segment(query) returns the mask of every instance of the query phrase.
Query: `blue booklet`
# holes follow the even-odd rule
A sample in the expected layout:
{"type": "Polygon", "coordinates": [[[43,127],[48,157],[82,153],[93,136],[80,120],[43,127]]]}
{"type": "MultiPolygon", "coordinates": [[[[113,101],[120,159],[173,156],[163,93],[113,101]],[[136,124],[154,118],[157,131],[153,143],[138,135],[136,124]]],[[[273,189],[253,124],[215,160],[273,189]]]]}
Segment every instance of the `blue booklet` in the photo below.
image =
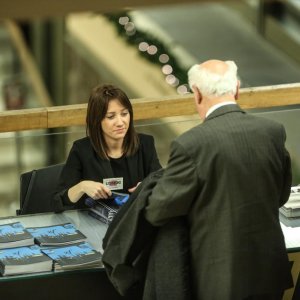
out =
{"type": "Polygon", "coordinates": [[[0,251],[0,271],[3,276],[10,275],[31,273],[52,271],[53,262],[51,258],[50,258],[43,253],[38,245],[31,245],[33,246],[18,247],[14,248],[2,249],[0,251]]]}
{"type": "Polygon", "coordinates": [[[35,238],[35,242],[41,246],[50,246],[63,245],[75,243],[83,241],[86,239],[86,236],[80,231],[71,223],[66,223],[62,224],[48,226],[27,228],[28,232],[35,238]]]}
{"type": "Polygon", "coordinates": [[[113,191],[112,192],[112,196],[116,205],[121,206],[125,204],[129,199],[129,194],[121,193],[113,191]]]}
{"type": "Polygon", "coordinates": [[[32,235],[26,230],[20,222],[13,222],[15,223],[4,224],[0,225],[0,249],[7,248],[32,245],[34,244],[34,239],[32,235]]]}
{"type": "Polygon", "coordinates": [[[90,244],[86,242],[75,244],[67,246],[46,248],[43,248],[42,251],[51,258],[54,262],[54,270],[65,270],[72,269],[98,267],[102,267],[102,257],[101,253],[92,248],[90,244]]]}

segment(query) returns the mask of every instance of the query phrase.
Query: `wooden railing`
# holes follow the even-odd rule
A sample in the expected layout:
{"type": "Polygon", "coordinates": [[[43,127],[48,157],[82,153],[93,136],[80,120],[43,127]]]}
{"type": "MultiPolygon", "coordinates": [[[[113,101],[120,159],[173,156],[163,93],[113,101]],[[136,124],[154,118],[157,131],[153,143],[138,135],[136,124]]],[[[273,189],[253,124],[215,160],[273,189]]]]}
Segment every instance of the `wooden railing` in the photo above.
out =
{"type": "MultiPolygon", "coordinates": [[[[9,132],[25,130],[55,128],[66,127],[76,125],[84,125],[86,113],[87,104],[75,104],[77,105],[58,106],[0,112],[0,132],[9,132]]],[[[268,108],[284,106],[300,105],[300,83],[272,86],[241,89],[238,103],[244,109],[268,108]]],[[[157,119],[167,117],[191,115],[195,114],[195,108],[192,94],[188,94],[183,96],[177,96],[157,98],[132,99],[135,120],[144,120],[157,119]]]]}
{"type": "Polygon", "coordinates": [[[104,12],[109,12],[127,9],[135,9],[143,7],[147,7],[161,5],[194,3],[195,2],[201,3],[210,2],[218,2],[233,1],[231,0],[187,0],[184,2],[181,0],[123,0],[97,1],[93,0],[55,0],[47,1],[47,8],[45,8],[45,2],[38,0],[1,0],[0,18],[26,19],[43,18],[65,15],[69,13],[89,11],[104,12]]]}

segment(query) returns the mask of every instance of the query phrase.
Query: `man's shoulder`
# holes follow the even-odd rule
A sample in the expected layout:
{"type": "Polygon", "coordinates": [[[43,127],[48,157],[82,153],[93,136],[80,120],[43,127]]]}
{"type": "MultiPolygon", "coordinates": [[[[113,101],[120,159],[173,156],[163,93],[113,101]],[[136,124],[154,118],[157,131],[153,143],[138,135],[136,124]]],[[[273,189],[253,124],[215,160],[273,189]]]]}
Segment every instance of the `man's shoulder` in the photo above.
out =
{"type": "Polygon", "coordinates": [[[251,122],[253,122],[260,126],[263,126],[264,128],[269,127],[267,128],[279,129],[283,128],[283,124],[280,123],[280,122],[270,119],[265,116],[250,114],[248,114],[248,117],[252,119],[251,122]]]}
{"type": "Polygon", "coordinates": [[[189,129],[180,135],[178,138],[188,138],[192,137],[196,134],[200,134],[198,133],[205,131],[206,129],[204,125],[204,123],[202,123],[200,124],[195,126],[189,129]]]}
{"type": "Polygon", "coordinates": [[[174,141],[180,144],[185,145],[185,147],[191,147],[188,145],[193,145],[199,141],[200,137],[204,134],[205,136],[205,131],[206,131],[201,124],[200,124],[188,130],[177,137],[174,141]]]}

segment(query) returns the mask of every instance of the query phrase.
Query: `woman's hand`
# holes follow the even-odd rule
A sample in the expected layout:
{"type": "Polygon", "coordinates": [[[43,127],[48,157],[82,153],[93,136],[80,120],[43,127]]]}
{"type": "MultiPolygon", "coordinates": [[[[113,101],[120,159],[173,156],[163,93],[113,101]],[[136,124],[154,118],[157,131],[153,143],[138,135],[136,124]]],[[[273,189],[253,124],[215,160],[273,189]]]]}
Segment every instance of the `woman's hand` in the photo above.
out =
{"type": "Polygon", "coordinates": [[[93,181],[89,181],[85,180],[87,181],[83,181],[80,183],[82,187],[83,192],[87,194],[90,197],[96,200],[97,199],[107,199],[110,195],[111,197],[111,192],[109,188],[102,184],[103,183],[93,181]]]}
{"type": "Polygon", "coordinates": [[[128,189],[129,194],[130,193],[133,193],[141,182],[138,182],[136,186],[128,189]]]}
{"type": "Polygon", "coordinates": [[[111,192],[109,188],[99,182],[88,180],[84,180],[74,186],[68,190],[68,196],[71,202],[76,203],[82,196],[82,195],[86,194],[93,199],[106,199],[111,196],[111,192]]]}

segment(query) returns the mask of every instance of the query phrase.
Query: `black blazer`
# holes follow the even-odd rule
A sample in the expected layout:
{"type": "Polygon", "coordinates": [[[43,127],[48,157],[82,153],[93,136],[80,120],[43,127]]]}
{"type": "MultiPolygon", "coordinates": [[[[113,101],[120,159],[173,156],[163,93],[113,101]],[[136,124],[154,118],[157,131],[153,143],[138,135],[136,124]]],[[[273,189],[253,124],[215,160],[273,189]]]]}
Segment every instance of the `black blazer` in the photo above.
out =
{"type": "MultiPolygon", "coordinates": [[[[67,159],[66,164],[61,174],[58,187],[54,199],[54,209],[56,212],[74,208],[83,208],[86,195],[83,195],[79,201],[75,204],[70,201],[68,197],[68,189],[83,180],[90,180],[102,182],[103,178],[109,178],[114,177],[112,168],[109,160],[101,159],[94,150],[91,144],[89,137],[85,137],[74,142],[67,159]]],[[[138,151],[133,156],[127,157],[130,179],[130,186],[134,186],[145,178],[148,174],[161,168],[154,144],[154,140],[152,136],[144,134],[139,134],[139,139],[140,143],[138,151]]]]}

